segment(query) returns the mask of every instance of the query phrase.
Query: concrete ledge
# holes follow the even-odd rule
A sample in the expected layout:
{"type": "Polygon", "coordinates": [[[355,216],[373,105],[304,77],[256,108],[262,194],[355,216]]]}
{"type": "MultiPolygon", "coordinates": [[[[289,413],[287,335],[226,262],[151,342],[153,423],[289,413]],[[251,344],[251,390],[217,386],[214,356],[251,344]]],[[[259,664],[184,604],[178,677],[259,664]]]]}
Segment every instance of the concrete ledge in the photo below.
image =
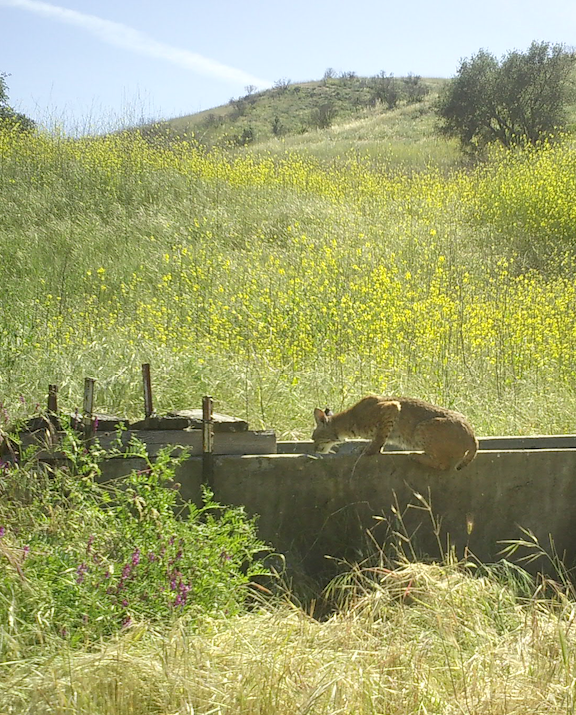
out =
{"type": "MultiPolygon", "coordinates": [[[[576,449],[539,449],[530,450],[483,450],[469,466],[460,472],[439,473],[428,470],[414,462],[408,453],[399,452],[370,457],[340,454],[323,456],[296,454],[215,457],[213,487],[216,499],[225,504],[244,505],[248,514],[259,515],[259,535],[278,550],[297,559],[306,572],[316,576],[326,570],[326,556],[357,561],[375,549],[367,530],[378,543],[384,543],[396,529],[407,533],[417,555],[437,558],[452,545],[460,558],[467,549],[483,562],[499,560],[504,540],[524,538],[520,527],[531,530],[543,548],[548,549],[550,534],[558,552],[570,567],[576,559],[574,524],[576,513],[576,449]],[[430,516],[418,494],[430,505],[432,515],[440,525],[436,536],[430,516]]],[[[183,497],[194,500],[199,498],[202,475],[202,459],[191,458],[182,464],[177,475],[183,497]]],[[[111,460],[103,465],[103,478],[118,477],[139,466],[136,460],[111,460]]],[[[531,571],[547,570],[546,560],[540,559],[528,567],[531,571]]],[[[525,555],[528,551],[520,549],[518,556],[525,555]]]]}
{"type": "MultiPolygon", "coordinates": [[[[576,435],[535,435],[533,436],[504,436],[482,437],[478,438],[480,451],[491,450],[534,449],[576,449],[576,435]]],[[[277,441],[277,453],[292,454],[298,453],[309,454],[314,453],[313,442],[305,440],[301,441],[277,441]]],[[[340,444],[335,448],[336,452],[341,454],[360,453],[369,442],[368,440],[350,440],[340,444]]],[[[392,446],[385,446],[385,452],[395,452],[401,451],[392,446]]]]}

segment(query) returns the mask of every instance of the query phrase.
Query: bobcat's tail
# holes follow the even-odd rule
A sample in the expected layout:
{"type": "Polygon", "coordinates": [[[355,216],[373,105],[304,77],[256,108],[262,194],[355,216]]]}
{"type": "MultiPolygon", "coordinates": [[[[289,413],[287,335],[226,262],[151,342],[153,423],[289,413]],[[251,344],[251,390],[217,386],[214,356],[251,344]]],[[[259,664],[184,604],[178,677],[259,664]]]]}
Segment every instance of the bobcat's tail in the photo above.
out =
{"type": "Polygon", "coordinates": [[[456,467],[457,470],[460,470],[468,465],[473,460],[476,455],[479,446],[478,441],[472,432],[470,435],[471,441],[470,446],[460,463],[456,467]]]}

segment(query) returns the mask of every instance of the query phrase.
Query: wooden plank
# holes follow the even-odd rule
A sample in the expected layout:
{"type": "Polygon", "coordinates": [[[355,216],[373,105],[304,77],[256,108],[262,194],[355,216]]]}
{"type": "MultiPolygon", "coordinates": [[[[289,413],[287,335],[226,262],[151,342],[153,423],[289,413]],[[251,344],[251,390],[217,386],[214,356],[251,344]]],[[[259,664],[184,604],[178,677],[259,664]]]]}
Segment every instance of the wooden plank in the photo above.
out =
{"type": "MultiPolygon", "coordinates": [[[[263,431],[250,431],[234,433],[214,433],[213,455],[276,454],[276,436],[274,431],[270,430],[263,431]]],[[[170,445],[176,445],[188,448],[192,456],[199,456],[203,454],[201,430],[130,430],[123,433],[123,443],[127,444],[132,435],[146,445],[149,455],[154,456],[163,447],[170,445]]],[[[109,448],[116,436],[112,435],[98,435],[101,446],[105,449],[109,448]]]]}
{"type": "MultiPolygon", "coordinates": [[[[257,455],[276,454],[276,436],[273,430],[232,433],[218,433],[214,435],[213,455],[257,455]]],[[[185,447],[189,450],[191,456],[202,456],[202,430],[143,430],[137,431],[129,430],[122,433],[122,445],[127,446],[132,436],[144,443],[150,456],[155,456],[159,450],[166,446],[185,447]]],[[[57,444],[63,433],[57,433],[57,439],[54,448],[50,449],[50,435],[47,429],[29,433],[22,433],[20,437],[24,448],[33,444],[43,448],[38,458],[46,458],[50,452],[53,458],[58,457],[57,444]]],[[[117,447],[117,434],[113,432],[98,432],[96,436],[102,448],[107,450],[113,446],[117,447]]]]}
{"type": "MultiPolygon", "coordinates": [[[[202,429],[202,409],[194,409],[192,410],[184,410],[171,412],[164,416],[152,416],[146,420],[141,420],[133,423],[132,428],[138,430],[150,429],[151,430],[167,430],[202,429]]],[[[213,413],[213,432],[242,432],[248,430],[248,422],[228,415],[213,413]]]]}

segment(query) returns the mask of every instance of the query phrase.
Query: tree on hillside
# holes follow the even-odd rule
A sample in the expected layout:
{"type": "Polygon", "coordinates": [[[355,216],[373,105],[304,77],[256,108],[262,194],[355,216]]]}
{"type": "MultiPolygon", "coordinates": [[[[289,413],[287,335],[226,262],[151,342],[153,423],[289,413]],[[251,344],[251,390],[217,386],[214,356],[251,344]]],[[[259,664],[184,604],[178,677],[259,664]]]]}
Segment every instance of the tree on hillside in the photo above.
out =
{"type": "Polygon", "coordinates": [[[379,102],[387,106],[388,109],[393,109],[397,105],[400,98],[400,93],[397,82],[392,74],[388,75],[382,70],[376,77],[372,78],[372,90],[370,99],[370,103],[374,105],[379,102]]]}
{"type": "Polygon", "coordinates": [[[421,76],[409,73],[407,77],[403,78],[402,82],[404,87],[404,93],[408,104],[412,104],[422,102],[429,93],[429,88],[422,81],[421,76]]]}
{"type": "Polygon", "coordinates": [[[5,129],[16,129],[22,131],[31,131],[35,126],[35,122],[23,114],[17,112],[10,107],[8,103],[8,89],[6,79],[9,75],[5,73],[0,73],[0,130],[5,129]]]}
{"type": "Polygon", "coordinates": [[[465,150],[477,150],[496,140],[507,147],[526,142],[533,144],[563,127],[566,122],[566,109],[573,95],[576,54],[561,45],[534,42],[526,52],[512,51],[499,62],[491,53],[481,50],[471,58],[463,60],[456,75],[448,84],[440,96],[436,108],[440,121],[440,132],[459,139],[465,150]]]}

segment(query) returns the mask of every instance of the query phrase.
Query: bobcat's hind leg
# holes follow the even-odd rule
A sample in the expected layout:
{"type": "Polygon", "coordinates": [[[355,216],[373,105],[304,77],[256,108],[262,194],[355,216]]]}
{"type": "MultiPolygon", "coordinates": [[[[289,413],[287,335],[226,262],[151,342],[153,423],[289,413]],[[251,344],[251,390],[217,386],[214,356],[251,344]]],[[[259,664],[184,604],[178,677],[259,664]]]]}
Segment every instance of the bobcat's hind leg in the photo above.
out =
{"type": "Polygon", "coordinates": [[[441,417],[437,417],[421,423],[415,430],[415,441],[418,448],[423,450],[423,454],[413,454],[413,459],[426,467],[438,470],[447,471],[455,467],[462,459],[465,453],[463,449],[457,443],[458,434],[454,434],[452,422],[441,417]]]}

